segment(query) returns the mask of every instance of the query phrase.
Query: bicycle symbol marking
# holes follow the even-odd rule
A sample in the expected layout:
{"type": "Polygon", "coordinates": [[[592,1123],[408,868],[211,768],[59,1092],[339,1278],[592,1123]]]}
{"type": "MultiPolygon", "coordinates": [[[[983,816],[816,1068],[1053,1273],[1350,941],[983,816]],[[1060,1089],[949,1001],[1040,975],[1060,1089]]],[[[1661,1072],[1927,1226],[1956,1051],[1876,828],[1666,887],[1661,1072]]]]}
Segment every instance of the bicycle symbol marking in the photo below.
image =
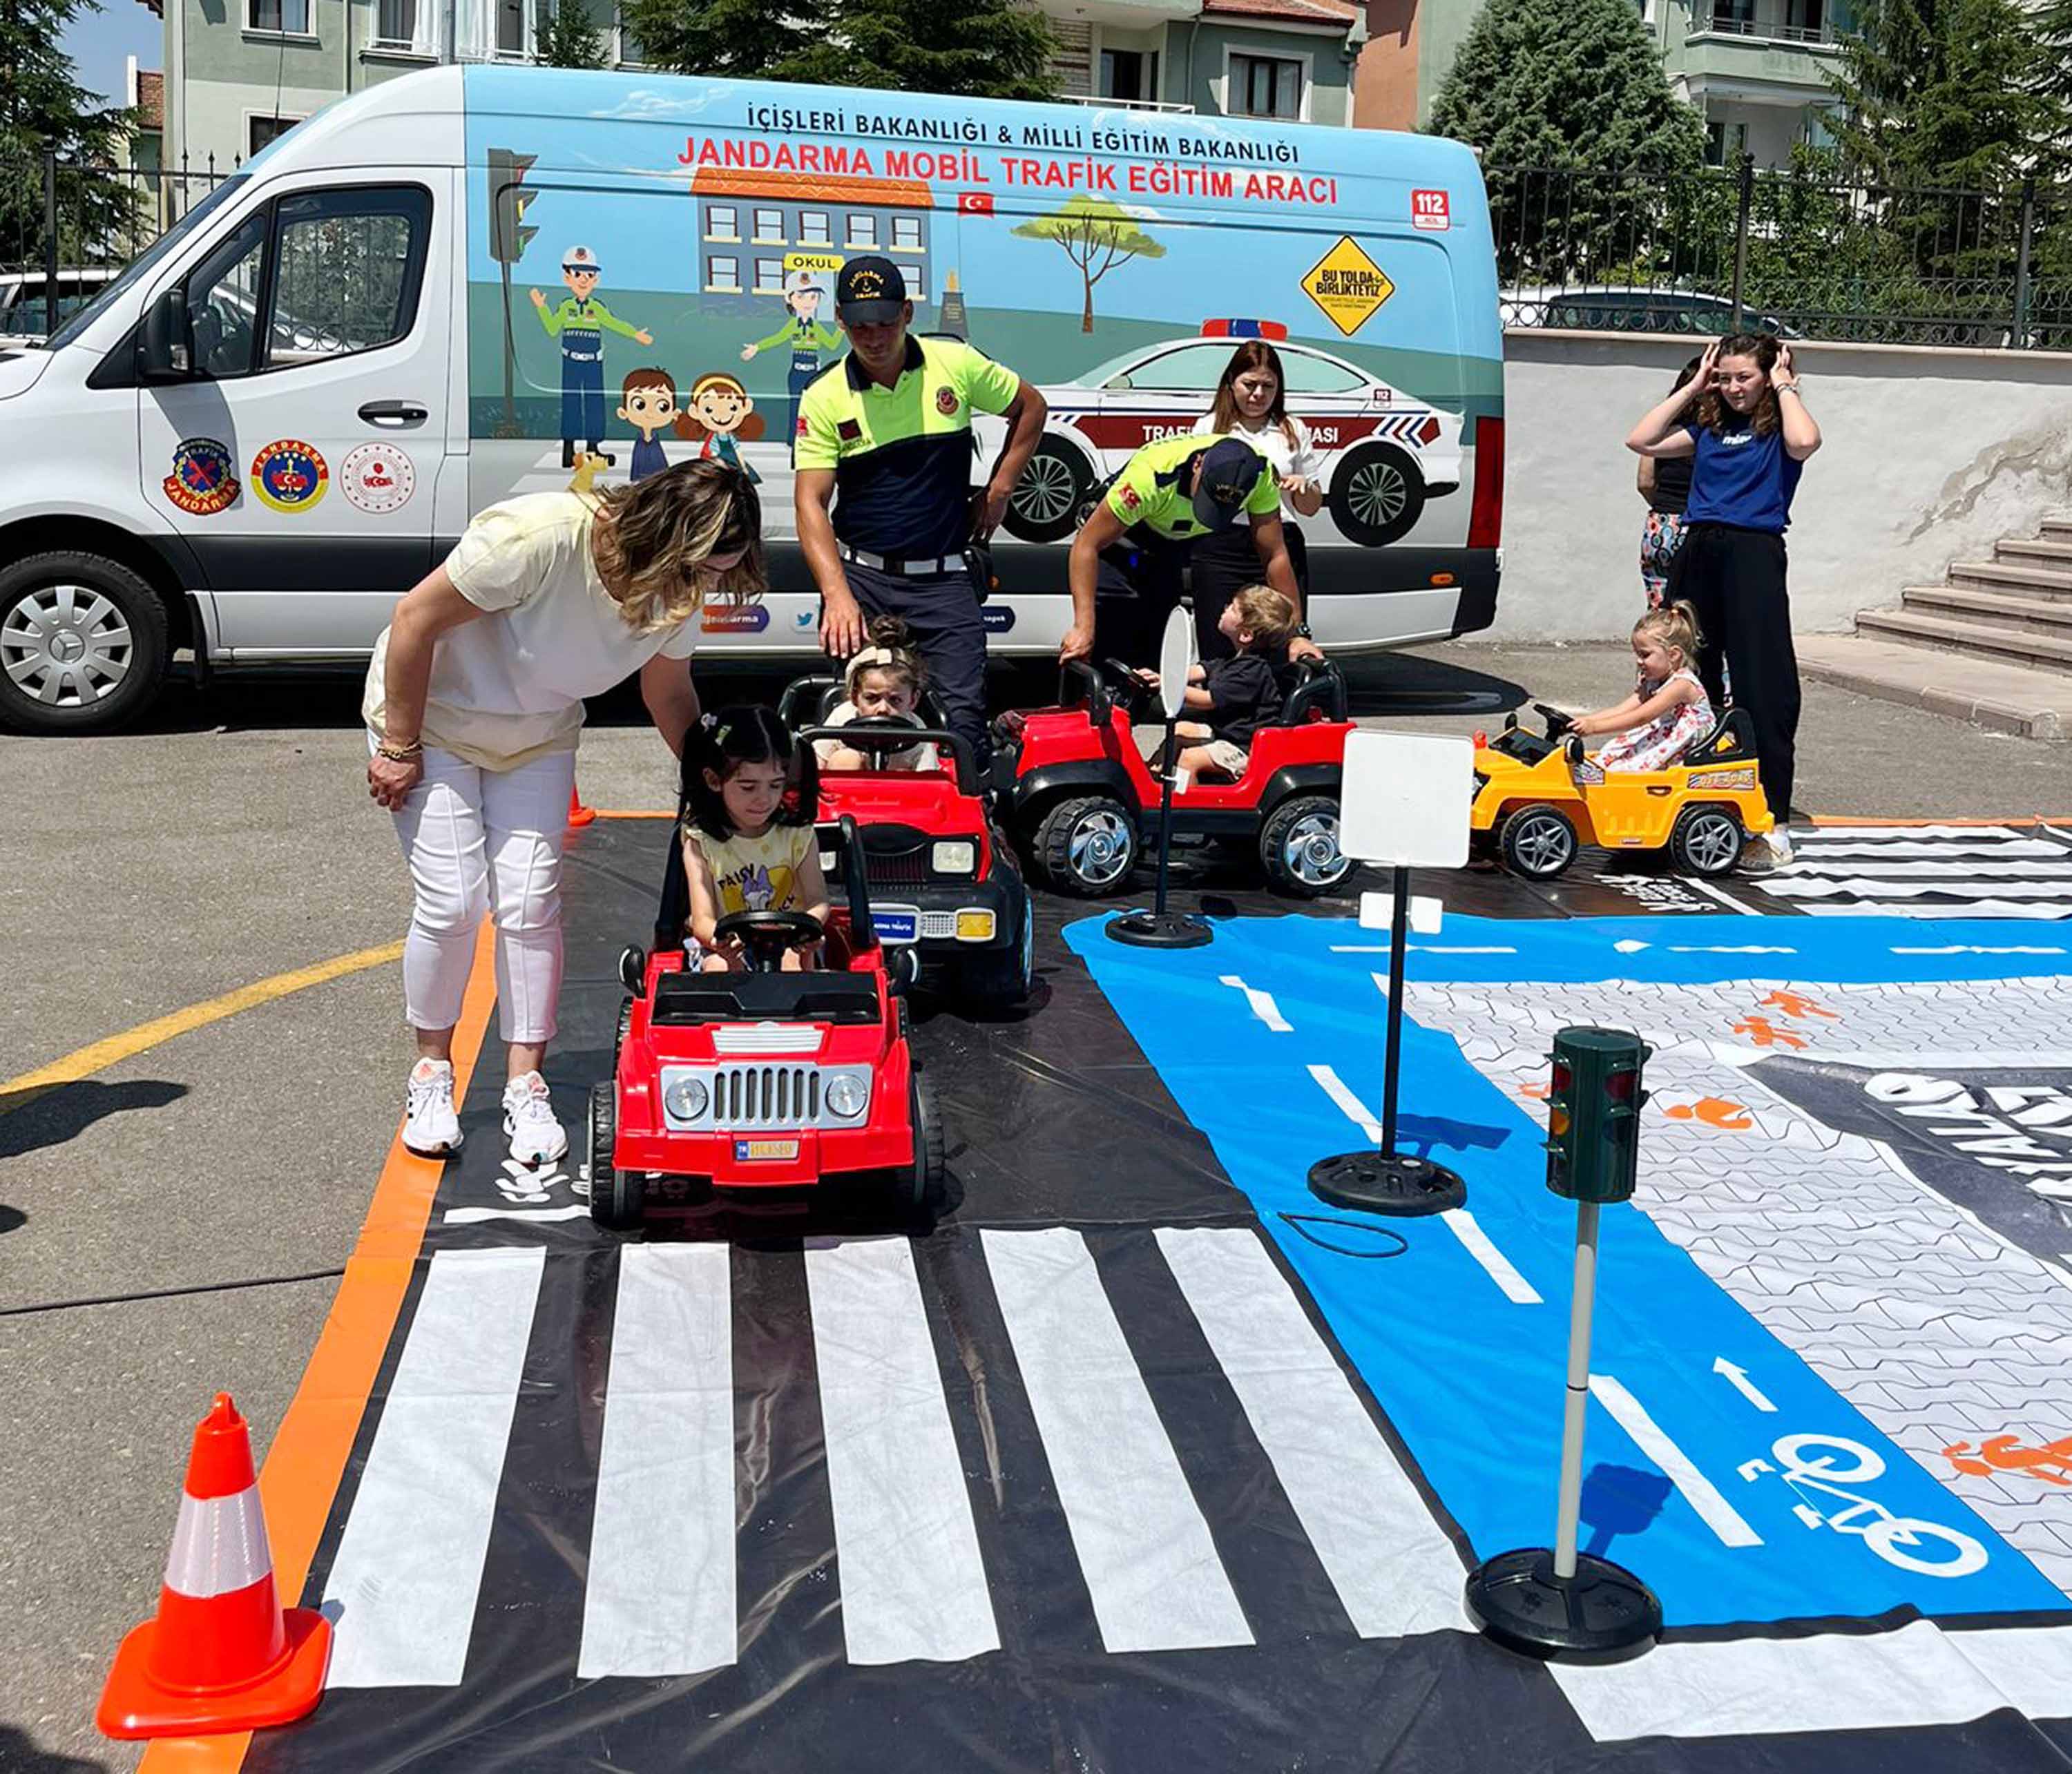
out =
{"type": "Polygon", "coordinates": [[[1742,1480],[1751,1482],[1762,1474],[1774,1472],[1797,1497],[1791,1511],[1809,1530],[1827,1526],[1838,1533],[1859,1536],[1877,1557],[1896,1567],[1926,1576],[1951,1579],[1974,1575],[1989,1562],[1987,1549],[1968,1534],[1930,1521],[1897,1516],[1876,1500],[1848,1487],[1870,1484],[1885,1473],[1885,1462],[1877,1452],[1847,1438],[1797,1433],[1777,1439],[1770,1450],[1778,1466],[1758,1456],[1737,1468],[1742,1480]],[[1839,1510],[1821,1498],[1840,1501],[1839,1510]]]}

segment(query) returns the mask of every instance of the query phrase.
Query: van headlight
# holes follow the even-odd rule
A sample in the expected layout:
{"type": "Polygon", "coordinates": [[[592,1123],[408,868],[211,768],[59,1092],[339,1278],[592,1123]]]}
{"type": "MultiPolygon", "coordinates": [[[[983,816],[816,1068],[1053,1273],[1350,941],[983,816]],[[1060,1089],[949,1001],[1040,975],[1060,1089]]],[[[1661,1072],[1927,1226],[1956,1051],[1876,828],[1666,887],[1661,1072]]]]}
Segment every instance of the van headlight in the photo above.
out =
{"type": "Polygon", "coordinates": [[[694,1121],[704,1114],[710,1097],[706,1084],[694,1076],[680,1076],[669,1082],[664,1092],[664,1107],[672,1118],[681,1121],[694,1121]]]}
{"type": "Polygon", "coordinates": [[[870,1093],[866,1079],[853,1072],[836,1072],[828,1076],[824,1088],[824,1101],[829,1113],[842,1120],[853,1120],[861,1116],[868,1107],[870,1093]]]}
{"type": "Polygon", "coordinates": [[[968,876],[975,873],[977,858],[976,844],[970,839],[935,841],[931,852],[931,871],[938,874],[968,876]]]}

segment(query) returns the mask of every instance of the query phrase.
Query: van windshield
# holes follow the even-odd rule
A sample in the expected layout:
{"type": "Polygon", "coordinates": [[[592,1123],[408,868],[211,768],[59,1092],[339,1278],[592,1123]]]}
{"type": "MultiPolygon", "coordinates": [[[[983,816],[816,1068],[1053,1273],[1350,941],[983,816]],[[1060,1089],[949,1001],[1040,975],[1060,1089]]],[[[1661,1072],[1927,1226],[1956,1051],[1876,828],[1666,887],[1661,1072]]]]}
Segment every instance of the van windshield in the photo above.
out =
{"type": "Polygon", "coordinates": [[[101,290],[94,300],[70,316],[44,343],[43,348],[55,351],[70,343],[121,294],[130,290],[248,182],[249,174],[240,171],[216,187],[101,290]]]}

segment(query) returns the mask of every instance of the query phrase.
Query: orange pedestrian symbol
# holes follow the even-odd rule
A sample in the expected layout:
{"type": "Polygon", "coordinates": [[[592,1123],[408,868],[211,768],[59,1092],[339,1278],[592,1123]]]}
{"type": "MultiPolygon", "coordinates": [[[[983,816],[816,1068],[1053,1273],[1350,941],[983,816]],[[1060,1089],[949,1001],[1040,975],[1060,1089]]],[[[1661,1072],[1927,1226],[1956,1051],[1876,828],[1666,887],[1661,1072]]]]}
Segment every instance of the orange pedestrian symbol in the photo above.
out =
{"type": "Polygon", "coordinates": [[[1666,1118],[1681,1121],[1692,1121],[1725,1131],[1745,1131],[1753,1125],[1744,1106],[1736,1103],[1709,1096],[1690,1104],[1675,1104],[1664,1111],[1666,1118]]]}
{"type": "Polygon", "coordinates": [[[1757,1045],[1765,1047],[1781,1045],[1797,1049],[1804,1048],[1806,1041],[1794,1034],[1776,1029],[1767,1017],[1751,1014],[1733,1025],[1732,1033],[1746,1036],[1757,1045]]]}
{"type": "Polygon", "coordinates": [[[2049,1484],[2072,1488],[2072,1435],[2032,1448],[2022,1446],[2017,1435],[2004,1434],[1987,1438],[1975,1452],[1969,1441],[1961,1441],[1942,1450],[1959,1472],[1971,1476],[1990,1476],[2005,1472],[2025,1472],[2049,1484]]]}
{"type": "Polygon", "coordinates": [[[1774,1007],[1787,1017],[1803,1019],[1815,1016],[1829,1020],[1840,1020],[1836,1013],[1831,1012],[1802,994],[1780,989],[1768,995],[1762,1001],[1765,1006],[1774,1007]]]}

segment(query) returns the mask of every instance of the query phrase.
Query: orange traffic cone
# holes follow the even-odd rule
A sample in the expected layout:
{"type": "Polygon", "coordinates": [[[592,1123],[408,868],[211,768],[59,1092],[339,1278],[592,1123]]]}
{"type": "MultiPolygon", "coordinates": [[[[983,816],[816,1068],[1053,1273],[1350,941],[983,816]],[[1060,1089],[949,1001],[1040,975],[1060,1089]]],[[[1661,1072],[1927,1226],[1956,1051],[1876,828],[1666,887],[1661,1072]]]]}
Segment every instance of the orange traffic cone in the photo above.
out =
{"type": "Polygon", "coordinates": [[[96,1721],[105,1735],[123,1739],[229,1732],[286,1723],[313,1710],[320,1698],[332,1641],[329,1622],[313,1610],[282,1610],[278,1598],[246,1424],[227,1394],[219,1393],[196,1430],[157,1616],[132,1631],[123,1641],[100,1702],[96,1721]]]}
{"type": "Polygon", "coordinates": [[[570,827],[581,827],[592,823],[597,816],[595,811],[582,803],[578,789],[572,783],[568,823],[570,827]]]}

